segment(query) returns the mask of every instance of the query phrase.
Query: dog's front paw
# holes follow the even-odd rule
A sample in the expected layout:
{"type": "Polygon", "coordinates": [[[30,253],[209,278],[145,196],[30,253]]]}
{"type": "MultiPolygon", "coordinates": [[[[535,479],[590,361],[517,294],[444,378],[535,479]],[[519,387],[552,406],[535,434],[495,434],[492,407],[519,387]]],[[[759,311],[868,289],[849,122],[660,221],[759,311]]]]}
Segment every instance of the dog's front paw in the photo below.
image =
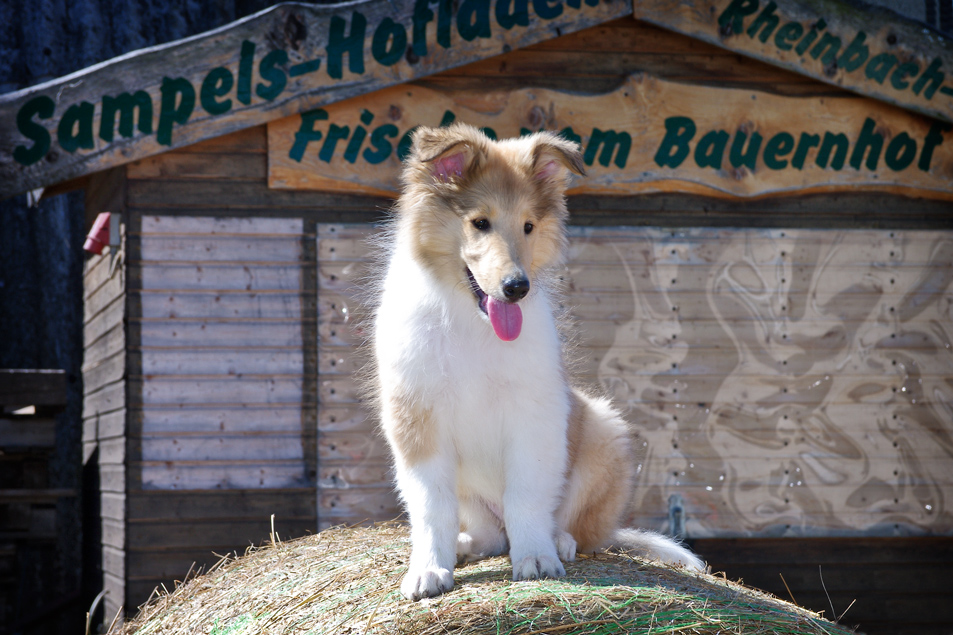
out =
{"type": "Polygon", "coordinates": [[[403,579],[401,586],[401,593],[408,599],[416,601],[426,597],[432,597],[450,590],[453,586],[453,571],[438,567],[427,567],[418,571],[412,570],[407,573],[403,579]]]}
{"type": "Polygon", "coordinates": [[[574,562],[577,549],[577,542],[570,533],[558,529],[555,542],[558,555],[561,560],[565,562],[574,562]]]}
{"type": "Polygon", "coordinates": [[[513,562],[513,581],[560,577],[565,575],[565,570],[558,557],[547,555],[537,554],[539,555],[527,556],[513,562]]]}
{"type": "Polygon", "coordinates": [[[474,538],[469,534],[461,531],[458,535],[456,547],[457,563],[459,565],[479,559],[474,552],[474,538]]]}

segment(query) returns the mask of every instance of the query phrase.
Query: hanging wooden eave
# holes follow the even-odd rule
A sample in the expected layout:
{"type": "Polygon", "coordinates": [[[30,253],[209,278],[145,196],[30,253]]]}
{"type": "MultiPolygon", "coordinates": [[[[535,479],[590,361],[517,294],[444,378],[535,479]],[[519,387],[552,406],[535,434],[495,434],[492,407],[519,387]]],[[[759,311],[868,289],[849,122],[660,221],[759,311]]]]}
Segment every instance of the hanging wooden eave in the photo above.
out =
{"type": "Polygon", "coordinates": [[[0,97],[0,199],[59,183],[187,145],[486,58],[631,14],[631,4],[626,0],[507,1],[465,0],[457,4],[449,0],[362,0],[330,6],[285,3],[204,34],[136,51],[49,82],[0,97]]]}
{"type": "Polygon", "coordinates": [[[884,102],[947,122],[953,119],[953,40],[918,23],[848,0],[595,0],[363,0],[331,6],[285,3],[204,34],[131,53],[38,86],[0,96],[0,199],[40,188],[59,191],[82,185],[90,174],[170,150],[400,84],[629,15],[884,102]]]}
{"type": "Polygon", "coordinates": [[[953,39],[918,22],[904,18],[892,11],[856,0],[640,0],[634,3],[634,16],[639,19],[859,94],[953,123],[953,39]]]}

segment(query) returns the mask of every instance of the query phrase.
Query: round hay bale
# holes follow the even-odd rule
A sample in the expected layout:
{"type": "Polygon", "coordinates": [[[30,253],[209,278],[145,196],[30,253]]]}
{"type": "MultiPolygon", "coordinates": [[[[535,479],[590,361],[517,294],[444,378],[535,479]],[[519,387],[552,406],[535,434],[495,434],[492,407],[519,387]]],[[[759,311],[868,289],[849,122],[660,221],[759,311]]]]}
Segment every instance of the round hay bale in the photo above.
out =
{"type": "Polygon", "coordinates": [[[619,634],[623,633],[746,634],[844,634],[853,632],[792,604],[713,575],[689,573],[615,553],[597,554],[567,564],[565,578],[512,583],[509,558],[493,558],[456,568],[454,589],[444,595],[414,603],[403,599],[398,589],[411,549],[405,526],[388,523],[369,528],[334,528],[309,537],[252,548],[243,556],[224,560],[211,569],[168,592],[160,592],[141,608],[138,616],[110,632],[123,635],[161,633],[224,635],[295,633],[319,635],[477,633],[537,635],[619,634]]]}

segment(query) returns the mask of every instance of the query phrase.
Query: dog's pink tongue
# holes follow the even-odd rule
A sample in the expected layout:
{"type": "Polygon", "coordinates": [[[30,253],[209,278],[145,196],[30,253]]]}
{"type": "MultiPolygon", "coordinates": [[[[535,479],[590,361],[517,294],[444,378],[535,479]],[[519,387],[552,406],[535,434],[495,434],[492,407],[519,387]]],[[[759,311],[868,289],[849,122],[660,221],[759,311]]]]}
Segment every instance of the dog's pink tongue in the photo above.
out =
{"type": "Polygon", "coordinates": [[[502,341],[511,341],[516,339],[520,334],[522,323],[522,314],[519,306],[511,303],[500,301],[489,295],[486,303],[487,313],[496,334],[502,341]]]}

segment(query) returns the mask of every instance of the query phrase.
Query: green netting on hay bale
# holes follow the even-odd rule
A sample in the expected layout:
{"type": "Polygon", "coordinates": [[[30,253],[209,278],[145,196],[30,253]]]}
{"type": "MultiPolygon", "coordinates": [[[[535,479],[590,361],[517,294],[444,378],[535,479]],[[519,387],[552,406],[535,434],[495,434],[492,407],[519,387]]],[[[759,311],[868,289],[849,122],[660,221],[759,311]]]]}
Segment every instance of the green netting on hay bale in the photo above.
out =
{"type": "Polygon", "coordinates": [[[560,635],[637,633],[644,635],[667,633],[702,634],[844,634],[852,632],[811,612],[768,595],[712,575],[691,573],[647,562],[622,554],[599,554],[566,564],[567,576],[557,580],[510,582],[511,568],[508,558],[494,558],[456,568],[454,589],[445,595],[413,603],[402,598],[397,588],[406,569],[410,548],[407,528],[393,523],[369,528],[335,528],[313,536],[251,549],[244,556],[221,561],[214,569],[150,600],[133,620],[112,632],[127,635],[187,633],[227,635],[295,633],[304,635],[482,633],[524,635],[550,633],[560,635]]]}

